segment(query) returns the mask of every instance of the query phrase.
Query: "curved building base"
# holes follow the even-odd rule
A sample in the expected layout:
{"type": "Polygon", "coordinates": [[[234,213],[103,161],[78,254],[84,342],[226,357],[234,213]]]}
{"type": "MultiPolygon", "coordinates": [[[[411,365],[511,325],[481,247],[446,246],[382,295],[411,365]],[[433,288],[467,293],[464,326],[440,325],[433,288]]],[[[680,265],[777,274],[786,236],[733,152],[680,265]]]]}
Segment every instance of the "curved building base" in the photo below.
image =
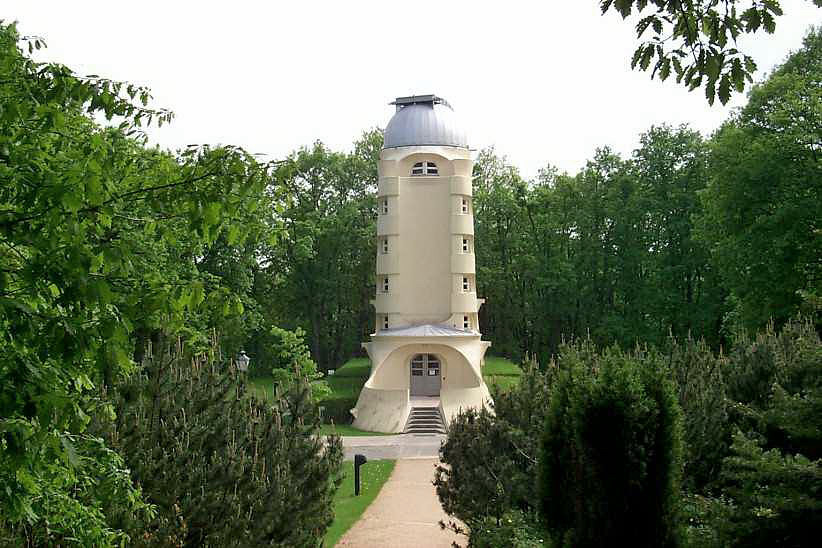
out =
{"type": "Polygon", "coordinates": [[[355,427],[364,430],[388,433],[399,433],[404,431],[414,398],[438,398],[440,411],[446,426],[462,409],[488,407],[491,403],[490,393],[482,379],[481,366],[486,351],[491,343],[481,340],[477,332],[456,330],[447,326],[416,326],[418,327],[382,331],[372,337],[372,342],[364,344],[372,363],[370,376],[360,394],[355,408],[351,410],[355,427]]]}

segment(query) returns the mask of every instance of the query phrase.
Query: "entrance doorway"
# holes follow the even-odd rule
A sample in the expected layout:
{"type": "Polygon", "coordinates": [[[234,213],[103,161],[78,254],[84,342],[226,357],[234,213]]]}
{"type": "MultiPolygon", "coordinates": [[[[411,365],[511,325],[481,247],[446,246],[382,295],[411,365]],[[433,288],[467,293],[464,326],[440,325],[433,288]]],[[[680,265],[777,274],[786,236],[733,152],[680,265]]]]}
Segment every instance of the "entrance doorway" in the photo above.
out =
{"type": "Polygon", "coordinates": [[[418,354],[413,356],[411,361],[410,378],[410,396],[439,396],[441,385],[441,364],[439,359],[436,355],[430,354],[418,354]]]}

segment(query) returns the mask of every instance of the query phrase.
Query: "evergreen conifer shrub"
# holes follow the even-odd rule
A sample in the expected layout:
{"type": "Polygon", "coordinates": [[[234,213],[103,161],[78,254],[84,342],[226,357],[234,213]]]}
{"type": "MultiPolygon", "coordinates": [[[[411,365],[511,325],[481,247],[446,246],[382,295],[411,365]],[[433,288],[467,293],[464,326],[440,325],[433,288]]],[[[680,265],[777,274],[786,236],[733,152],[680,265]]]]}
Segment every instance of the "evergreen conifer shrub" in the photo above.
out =
{"type": "Polygon", "coordinates": [[[822,343],[811,318],[798,318],[788,321],[779,332],[770,326],[752,338],[739,340],[728,358],[728,392],[733,401],[730,408],[735,427],[730,455],[724,460],[718,483],[724,504],[724,510],[711,523],[718,532],[723,546],[763,547],[770,546],[808,546],[818,544],[822,531],[822,343]]]}
{"type": "Polygon", "coordinates": [[[326,443],[318,433],[319,419],[307,382],[294,382],[271,403],[263,403],[247,394],[243,376],[214,352],[206,356],[187,356],[180,345],[147,355],[140,373],[120,390],[117,424],[108,432],[111,442],[123,455],[146,499],[156,506],[156,517],[149,521],[135,521],[128,514],[119,517],[123,529],[129,531],[136,546],[318,546],[333,518],[332,498],[338,484],[342,450],[339,437],[331,436],[326,443]]]}
{"type": "Polygon", "coordinates": [[[443,464],[437,467],[434,483],[444,510],[462,521],[469,529],[473,545],[476,527],[482,528],[486,539],[493,524],[503,527],[511,515],[526,521],[532,515],[537,515],[538,501],[535,494],[533,478],[537,475],[539,444],[556,369],[553,365],[542,371],[534,360],[522,364],[523,374],[515,386],[494,392],[494,412],[469,410],[460,413],[449,425],[447,438],[440,450],[440,459],[443,464]]]}
{"type": "Polygon", "coordinates": [[[695,340],[689,336],[681,342],[670,338],[664,355],[674,381],[683,417],[684,463],[684,487],[689,490],[702,489],[717,478],[723,460],[730,452],[730,429],[725,379],[722,372],[728,365],[726,357],[715,355],[703,340],[695,340]]]}
{"type": "Polygon", "coordinates": [[[676,512],[682,463],[682,418],[673,384],[667,377],[659,357],[640,351],[628,354],[613,348],[598,354],[589,344],[564,347],[559,362],[559,379],[551,397],[543,441],[540,468],[541,509],[546,526],[557,546],[609,546],[660,547],[677,545],[676,512]]]}

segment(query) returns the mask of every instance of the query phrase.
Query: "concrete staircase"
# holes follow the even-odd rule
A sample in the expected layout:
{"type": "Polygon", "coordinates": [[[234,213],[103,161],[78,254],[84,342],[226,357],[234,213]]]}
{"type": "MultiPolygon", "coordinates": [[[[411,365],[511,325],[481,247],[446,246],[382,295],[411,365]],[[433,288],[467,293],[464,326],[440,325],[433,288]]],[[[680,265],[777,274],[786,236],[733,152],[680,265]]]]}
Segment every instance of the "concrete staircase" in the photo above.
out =
{"type": "Polygon", "coordinates": [[[445,434],[445,427],[438,407],[412,407],[404,432],[411,434],[445,434]]]}

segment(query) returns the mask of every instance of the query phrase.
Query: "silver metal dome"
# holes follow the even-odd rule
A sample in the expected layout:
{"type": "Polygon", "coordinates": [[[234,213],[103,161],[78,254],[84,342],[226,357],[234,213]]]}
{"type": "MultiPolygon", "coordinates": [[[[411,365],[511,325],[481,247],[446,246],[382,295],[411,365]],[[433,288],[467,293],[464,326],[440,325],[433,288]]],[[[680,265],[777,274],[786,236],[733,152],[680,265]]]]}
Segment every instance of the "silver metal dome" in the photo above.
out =
{"type": "Polygon", "coordinates": [[[468,144],[466,134],[457,121],[454,112],[445,100],[434,95],[399,97],[392,104],[397,106],[397,111],[388,124],[384,133],[384,148],[390,148],[410,146],[441,145],[468,148],[468,144]]]}

